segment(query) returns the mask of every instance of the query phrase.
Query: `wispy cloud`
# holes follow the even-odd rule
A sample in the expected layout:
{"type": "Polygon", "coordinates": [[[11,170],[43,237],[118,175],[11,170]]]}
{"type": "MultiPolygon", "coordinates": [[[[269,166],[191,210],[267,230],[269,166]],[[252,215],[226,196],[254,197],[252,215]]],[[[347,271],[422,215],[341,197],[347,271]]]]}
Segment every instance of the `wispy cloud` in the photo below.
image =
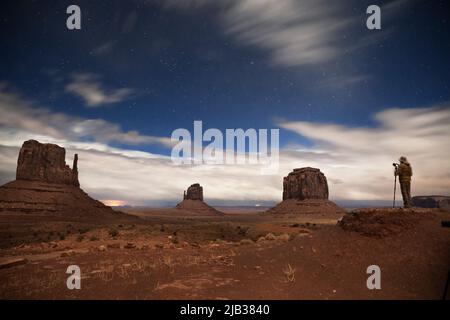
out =
{"type": "Polygon", "coordinates": [[[118,124],[113,123],[100,119],[88,119],[54,112],[44,107],[39,106],[16,93],[7,92],[7,88],[4,84],[0,89],[0,124],[5,132],[15,133],[19,132],[26,132],[32,135],[60,140],[87,140],[104,143],[117,142],[129,145],[150,144],[158,144],[166,146],[172,146],[173,144],[169,137],[159,137],[139,134],[137,131],[123,131],[118,124]]]}
{"type": "Polygon", "coordinates": [[[93,50],[93,54],[97,56],[101,56],[109,54],[113,49],[115,46],[117,42],[117,40],[112,40],[114,41],[108,41],[101,44],[95,48],[93,50]]]}
{"type": "Polygon", "coordinates": [[[109,90],[105,89],[99,80],[98,76],[91,73],[77,73],[72,76],[71,82],[65,86],[66,91],[76,95],[83,99],[88,107],[98,107],[123,101],[130,96],[133,90],[129,88],[121,88],[109,90]]]}
{"type": "Polygon", "coordinates": [[[247,46],[257,48],[267,55],[267,61],[277,67],[285,67],[306,68],[309,73],[305,86],[320,90],[338,90],[366,83],[371,80],[371,75],[360,69],[356,71],[353,67],[357,63],[355,59],[366,57],[364,51],[385,41],[393,32],[392,22],[405,7],[413,5],[415,1],[411,0],[394,0],[381,5],[382,13],[382,30],[375,32],[366,29],[366,7],[360,3],[353,5],[349,2],[320,0],[219,0],[215,1],[201,0],[165,0],[161,2],[170,10],[175,9],[182,11],[193,10],[200,10],[205,7],[216,7],[220,25],[224,33],[231,36],[239,46],[247,46]],[[328,73],[324,77],[324,70],[328,73]],[[355,11],[355,6],[360,12],[355,11]]]}
{"type": "MultiPolygon", "coordinates": [[[[219,7],[220,17],[225,32],[235,37],[240,44],[258,47],[268,52],[274,64],[285,66],[296,66],[315,65],[332,61],[337,58],[355,48],[360,49],[380,39],[379,34],[361,37],[346,37],[347,34],[355,35],[354,30],[365,30],[365,20],[360,18],[365,16],[365,7],[359,16],[348,10],[350,7],[336,1],[316,0],[234,0],[230,1],[222,0],[216,1],[194,0],[179,1],[175,0],[167,0],[163,2],[168,8],[177,8],[182,10],[197,9],[207,5],[214,5],[219,7]]],[[[406,4],[406,0],[395,0],[383,7],[383,16],[390,17],[403,9],[406,4]]],[[[383,34],[389,34],[388,28],[383,28],[383,34]]]]}
{"type": "Polygon", "coordinates": [[[374,115],[378,123],[375,127],[361,127],[357,128],[333,124],[316,123],[301,121],[280,121],[279,125],[283,128],[297,133],[315,142],[314,147],[310,150],[322,150],[312,162],[324,170],[330,177],[343,181],[332,192],[336,197],[344,199],[371,199],[375,200],[388,199],[392,194],[393,179],[391,163],[395,161],[402,155],[408,156],[414,168],[412,194],[448,194],[450,187],[450,164],[448,160],[450,156],[450,151],[447,147],[450,141],[450,105],[422,108],[397,108],[387,109],[374,115]]]}
{"type": "Polygon", "coordinates": [[[348,25],[348,21],[337,16],[337,6],[329,1],[305,0],[298,1],[292,0],[244,0],[234,2],[223,18],[228,32],[234,35],[245,44],[254,45],[269,50],[275,63],[283,65],[292,66],[320,63],[334,58],[339,52],[339,44],[336,40],[340,31],[348,25]]]}
{"type": "Polygon", "coordinates": [[[93,196],[99,199],[111,199],[123,201],[128,204],[156,204],[169,201],[174,203],[180,199],[185,188],[196,181],[204,186],[206,200],[250,203],[281,200],[282,178],[294,168],[310,166],[319,168],[327,175],[331,199],[354,200],[388,200],[392,198],[393,174],[391,163],[403,154],[410,159],[414,170],[412,194],[448,194],[450,187],[450,151],[447,147],[450,140],[450,105],[425,108],[395,108],[387,109],[374,115],[377,124],[372,127],[353,127],[336,124],[299,121],[278,121],[280,127],[298,134],[314,142],[312,148],[292,144],[280,151],[280,164],[278,173],[269,176],[261,174],[261,165],[174,165],[168,156],[133,149],[132,145],[140,142],[173,143],[166,138],[143,136],[136,133],[123,132],[119,127],[103,120],[82,119],[59,113],[53,113],[45,108],[39,107],[15,93],[8,93],[3,89],[0,93],[0,177],[4,183],[14,175],[18,152],[23,140],[37,139],[43,142],[56,143],[65,147],[69,159],[77,152],[80,157],[79,169],[82,187],[93,196]],[[130,147],[124,148],[112,147],[109,143],[117,140],[129,142],[130,147]]]}

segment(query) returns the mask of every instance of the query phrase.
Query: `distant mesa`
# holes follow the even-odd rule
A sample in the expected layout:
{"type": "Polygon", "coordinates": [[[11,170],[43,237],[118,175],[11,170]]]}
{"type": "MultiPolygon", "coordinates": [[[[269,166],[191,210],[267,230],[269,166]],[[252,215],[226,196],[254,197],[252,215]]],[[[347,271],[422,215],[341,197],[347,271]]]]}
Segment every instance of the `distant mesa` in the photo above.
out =
{"type": "Polygon", "coordinates": [[[283,201],[278,204],[273,208],[267,211],[268,213],[283,214],[324,214],[333,213],[342,214],[346,211],[334,203],[328,200],[329,192],[327,180],[324,174],[317,168],[306,167],[295,169],[283,178],[283,201]]]}
{"type": "Polygon", "coordinates": [[[186,215],[222,215],[223,213],[215,209],[207,204],[203,201],[203,187],[199,183],[195,183],[190,186],[186,191],[184,191],[183,197],[183,201],[177,204],[176,207],[178,209],[183,210],[186,215]]]}
{"type": "Polygon", "coordinates": [[[65,162],[65,149],[55,144],[43,144],[34,140],[29,140],[24,142],[19,154],[16,175],[16,179],[0,187],[0,212],[11,213],[48,214],[61,216],[67,219],[77,219],[120,218],[129,219],[128,215],[115,211],[100,202],[89,197],[80,187],[78,179],[78,156],[75,154],[72,170],[65,162]]]}
{"type": "Polygon", "coordinates": [[[429,195],[431,196],[416,196],[412,197],[412,203],[414,207],[429,208],[439,208],[448,211],[450,211],[450,196],[429,195]]]}
{"type": "Polygon", "coordinates": [[[203,187],[201,187],[199,183],[196,183],[192,185],[184,192],[183,199],[184,200],[198,200],[203,201],[203,187]]]}

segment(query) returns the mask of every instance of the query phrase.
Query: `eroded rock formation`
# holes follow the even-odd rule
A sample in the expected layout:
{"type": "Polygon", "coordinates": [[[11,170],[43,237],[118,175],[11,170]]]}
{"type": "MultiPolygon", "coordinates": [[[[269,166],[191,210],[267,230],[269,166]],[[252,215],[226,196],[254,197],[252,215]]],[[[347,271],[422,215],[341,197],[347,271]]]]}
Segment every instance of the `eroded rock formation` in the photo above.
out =
{"type": "Polygon", "coordinates": [[[333,202],[328,200],[329,193],[327,180],[324,174],[318,169],[309,167],[295,169],[283,179],[283,201],[278,204],[274,207],[267,211],[268,213],[281,214],[327,214],[331,213],[344,214],[345,210],[341,208],[333,202]]]}
{"type": "Polygon", "coordinates": [[[19,153],[16,175],[17,179],[0,187],[0,213],[21,213],[58,216],[66,221],[71,220],[92,220],[97,221],[126,220],[135,219],[128,215],[113,210],[102,203],[90,197],[79,187],[78,176],[78,156],[75,154],[72,170],[65,162],[65,149],[54,144],[43,144],[33,140],[25,141],[19,153]]]}
{"type": "Polygon", "coordinates": [[[319,169],[308,167],[302,168],[295,169],[283,179],[283,200],[290,199],[304,200],[307,199],[328,199],[328,186],[326,177],[319,169]]]}
{"type": "Polygon", "coordinates": [[[183,200],[198,200],[203,201],[203,189],[198,182],[194,184],[192,184],[184,193],[183,200]]]}
{"type": "Polygon", "coordinates": [[[16,180],[28,180],[70,185],[79,186],[77,165],[78,155],[75,155],[73,163],[73,170],[65,163],[65,149],[55,144],[43,144],[33,140],[29,140],[24,142],[19,154],[16,175],[16,180]]]}
{"type": "Polygon", "coordinates": [[[183,197],[183,201],[182,201],[176,205],[176,208],[182,210],[183,214],[190,215],[212,215],[223,214],[223,213],[210,206],[203,201],[203,187],[199,183],[195,183],[190,186],[186,191],[184,191],[183,197]]]}

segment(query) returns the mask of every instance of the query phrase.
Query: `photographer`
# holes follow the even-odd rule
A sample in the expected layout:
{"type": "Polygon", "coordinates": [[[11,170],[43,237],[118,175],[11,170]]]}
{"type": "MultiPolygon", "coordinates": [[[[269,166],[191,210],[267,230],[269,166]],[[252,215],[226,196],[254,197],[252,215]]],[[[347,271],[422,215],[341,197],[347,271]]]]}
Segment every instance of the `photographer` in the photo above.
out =
{"type": "Polygon", "coordinates": [[[403,156],[399,158],[399,164],[395,164],[395,175],[399,177],[399,179],[404,206],[404,208],[411,208],[411,196],[410,192],[411,188],[411,184],[412,168],[406,157],[403,156]]]}

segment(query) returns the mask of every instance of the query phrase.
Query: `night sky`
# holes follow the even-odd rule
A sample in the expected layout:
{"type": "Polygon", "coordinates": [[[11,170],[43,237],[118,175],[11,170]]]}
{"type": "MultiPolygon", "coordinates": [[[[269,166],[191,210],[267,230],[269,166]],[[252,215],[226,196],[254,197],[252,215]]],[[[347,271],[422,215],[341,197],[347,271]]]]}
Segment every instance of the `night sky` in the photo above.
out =
{"type": "MultiPolygon", "coordinates": [[[[428,138],[441,144],[440,152],[446,157],[450,135],[441,122],[449,120],[450,76],[450,1],[273,1],[265,0],[221,1],[79,1],[3,1],[0,12],[0,108],[11,117],[30,116],[29,122],[3,119],[1,123],[1,183],[14,177],[14,154],[24,138],[44,137],[67,147],[69,156],[80,149],[97,154],[105,152],[103,168],[112,166],[105,147],[162,156],[170,155],[171,147],[163,142],[177,127],[192,130],[193,120],[202,120],[204,128],[280,128],[281,159],[294,151],[331,155],[325,159],[301,156],[285,165],[277,177],[268,178],[267,190],[245,196],[210,192],[211,199],[251,204],[278,199],[281,195],[281,179],[292,167],[311,164],[321,166],[331,181],[331,196],[337,199],[364,200],[387,200],[391,186],[390,163],[404,153],[419,165],[434,166],[433,172],[418,169],[417,186],[421,193],[450,191],[450,167],[445,161],[429,162],[432,157],[441,157],[426,149],[412,149],[411,144],[429,146],[428,138]],[[382,30],[366,29],[366,9],[371,3],[381,6],[382,30]],[[402,142],[401,129],[408,126],[408,120],[437,130],[421,133],[416,140],[402,142]],[[81,30],[70,31],[66,27],[66,7],[76,3],[81,9],[81,30]],[[347,181],[348,171],[339,171],[345,163],[352,167],[345,170],[361,172],[347,181]],[[398,117],[399,128],[391,129],[389,112],[398,117]],[[377,150],[365,149],[366,144],[377,146],[381,138],[388,142],[377,150]],[[393,158],[375,159],[371,156],[383,153],[393,158]],[[84,123],[82,134],[75,131],[76,123],[84,123]],[[343,145],[334,129],[346,134],[343,145]],[[429,181],[443,175],[445,180],[434,184],[429,181]],[[368,175],[376,180],[361,185],[368,175]],[[378,161],[363,169],[360,163],[378,161]],[[352,149],[352,136],[359,147],[352,149]],[[390,145],[388,132],[395,135],[390,145]],[[374,172],[381,166],[387,166],[382,172],[374,172]],[[351,155],[360,156],[357,162],[351,155]]],[[[96,197],[133,204],[147,204],[175,200],[195,175],[160,188],[167,190],[153,197],[145,193],[135,196],[132,190],[140,187],[120,176],[113,177],[115,169],[104,173],[113,180],[99,182],[92,167],[80,156],[81,184],[96,197]]],[[[205,197],[224,177],[207,176],[204,180],[205,197]]],[[[231,178],[223,183],[223,190],[239,182],[239,172],[223,173],[231,178]]],[[[130,165],[121,164],[123,169],[132,171],[140,156],[127,155],[130,165]]],[[[147,183],[161,185],[163,181],[149,173],[147,183]]],[[[250,184],[241,187],[252,189],[256,186],[250,184]]]]}

